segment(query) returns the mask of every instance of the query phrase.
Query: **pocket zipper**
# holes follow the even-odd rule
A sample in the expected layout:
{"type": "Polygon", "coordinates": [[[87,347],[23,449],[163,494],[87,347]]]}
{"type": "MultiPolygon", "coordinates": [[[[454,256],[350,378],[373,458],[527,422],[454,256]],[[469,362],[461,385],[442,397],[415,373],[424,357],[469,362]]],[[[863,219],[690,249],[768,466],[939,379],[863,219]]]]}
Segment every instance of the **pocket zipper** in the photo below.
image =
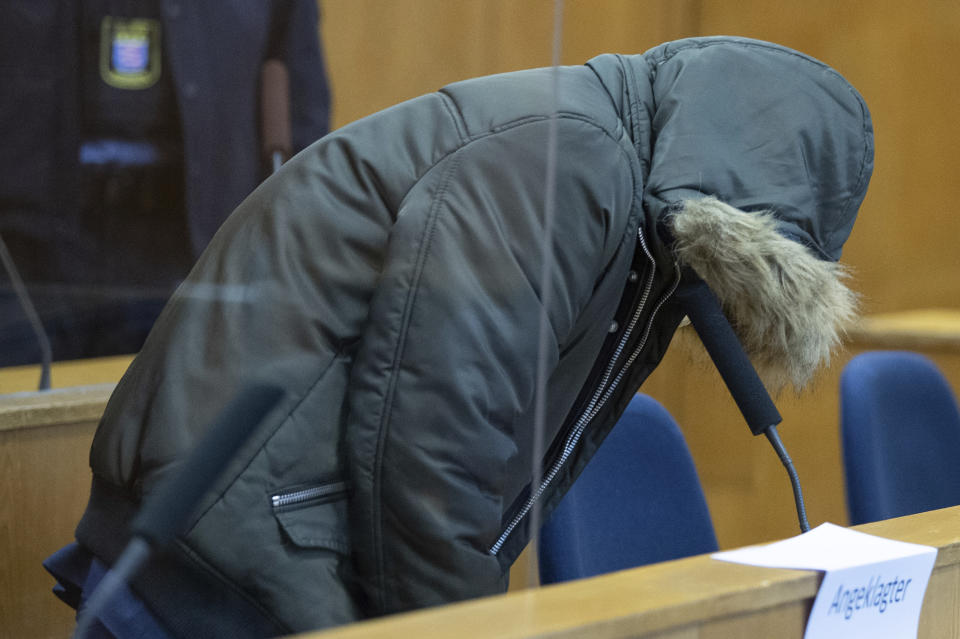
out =
{"type": "Polygon", "coordinates": [[[323,503],[331,501],[346,493],[348,489],[348,482],[342,481],[302,487],[270,495],[272,509],[278,512],[316,503],[323,503]]]}

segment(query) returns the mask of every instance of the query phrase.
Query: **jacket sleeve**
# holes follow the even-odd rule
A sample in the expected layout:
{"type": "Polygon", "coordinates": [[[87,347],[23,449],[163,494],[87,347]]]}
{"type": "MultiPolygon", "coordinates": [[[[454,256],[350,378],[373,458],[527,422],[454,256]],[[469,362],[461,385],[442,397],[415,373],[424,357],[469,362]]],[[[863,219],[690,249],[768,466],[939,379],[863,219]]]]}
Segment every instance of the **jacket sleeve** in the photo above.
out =
{"type": "MultiPolygon", "coordinates": [[[[358,577],[376,615],[501,592],[507,583],[503,567],[488,550],[500,533],[504,511],[528,480],[533,437],[531,430],[541,308],[547,310],[547,372],[554,371],[567,349],[605,333],[618,301],[615,295],[602,301],[601,320],[584,329],[581,316],[612,259],[632,249],[633,176],[623,147],[588,122],[572,118],[560,120],[557,207],[552,224],[554,266],[545,285],[542,280],[545,228],[543,209],[547,120],[525,121],[472,141],[435,166],[405,198],[389,240],[382,274],[371,303],[368,324],[351,374],[347,451],[354,489],[351,527],[358,577]]],[[[576,394],[575,389],[551,411],[562,418],[576,394]]],[[[548,444],[558,424],[549,423],[546,436],[548,444]]]]}
{"type": "MultiPolygon", "coordinates": [[[[352,359],[366,323],[370,299],[376,289],[389,236],[405,193],[410,190],[417,168],[431,166],[458,143],[451,127],[433,126],[418,135],[416,146],[392,132],[407,130],[413,121],[435,122],[445,111],[436,96],[428,96],[382,113],[328,135],[286,163],[254,191],[224,223],[187,278],[172,297],[109,403],[94,446],[93,469],[116,485],[126,485],[140,476],[146,490],[154,483],[152,470],[165,467],[193,444],[196,429],[202,428],[248,379],[270,379],[286,388],[293,402],[306,398],[333,357],[352,359]]],[[[318,434],[280,455],[304,465],[322,466],[314,459],[332,446],[318,434]]],[[[329,406],[306,408],[306,423],[324,423],[340,409],[329,406]]]]}
{"type": "Polygon", "coordinates": [[[223,225],[187,279],[172,298],[109,402],[91,451],[91,464],[98,478],[135,497],[147,497],[164,476],[169,476],[222,408],[250,379],[266,379],[286,389],[286,402],[264,422],[204,497],[181,547],[270,611],[293,631],[340,623],[352,617],[352,602],[346,602],[338,553],[347,553],[345,513],[338,502],[314,504],[283,514],[272,507],[270,496],[295,487],[341,484],[346,397],[351,365],[366,327],[370,301],[381,277],[383,258],[404,196],[416,182],[416,176],[460,146],[453,126],[441,126],[447,110],[435,94],[398,106],[331,134],[291,159],[254,191],[223,225]]]}

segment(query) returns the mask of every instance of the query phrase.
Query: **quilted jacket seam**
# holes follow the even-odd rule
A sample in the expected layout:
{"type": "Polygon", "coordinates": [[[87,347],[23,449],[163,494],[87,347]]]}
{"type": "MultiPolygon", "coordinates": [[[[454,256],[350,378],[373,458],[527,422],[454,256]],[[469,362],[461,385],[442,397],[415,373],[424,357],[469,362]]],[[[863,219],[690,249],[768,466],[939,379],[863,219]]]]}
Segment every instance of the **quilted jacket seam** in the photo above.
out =
{"type": "Polygon", "coordinates": [[[419,284],[434,233],[439,210],[460,159],[456,157],[445,171],[437,192],[432,201],[421,244],[419,248],[404,307],[392,360],[391,370],[383,403],[384,409],[381,415],[377,436],[377,444],[372,475],[372,520],[374,529],[372,533],[375,558],[377,590],[376,595],[378,607],[382,610],[386,608],[385,562],[383,548],[382,522],[381,475],[385,444],[389,432],[392,407],[402,361],[410,319],[419,289],[419,284]]]}

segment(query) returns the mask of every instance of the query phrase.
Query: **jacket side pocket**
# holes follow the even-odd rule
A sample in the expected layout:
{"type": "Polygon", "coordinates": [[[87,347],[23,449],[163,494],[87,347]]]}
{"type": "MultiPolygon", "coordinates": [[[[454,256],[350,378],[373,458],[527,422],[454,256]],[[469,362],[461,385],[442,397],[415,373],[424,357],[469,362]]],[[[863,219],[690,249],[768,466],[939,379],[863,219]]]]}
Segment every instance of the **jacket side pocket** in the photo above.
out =
{"type": "Polygon", "coordinates": [[[350,548],[347,515],[347,500],[349,485],[346,481],[335,480],[287,487],[270,494],[271,507],[274,515],[287,538],[296,546],[302,548],[326,549],[345,555],[349,553],[350,548]]]}

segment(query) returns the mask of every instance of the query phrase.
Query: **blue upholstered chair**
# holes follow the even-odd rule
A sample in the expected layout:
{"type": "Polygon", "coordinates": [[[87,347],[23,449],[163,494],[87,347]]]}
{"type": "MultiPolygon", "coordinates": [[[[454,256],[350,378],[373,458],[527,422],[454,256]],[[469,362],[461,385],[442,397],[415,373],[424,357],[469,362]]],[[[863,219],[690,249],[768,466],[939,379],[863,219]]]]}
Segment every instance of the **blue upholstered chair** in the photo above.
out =
{"type": "Polygon", "coordinates": [[[840,381],[841,432],[847,496],[851,523],[857,524],[911,514],[960,504],[960,412],[952,389],[934,363],[920,354],[901,351],[874,351],[855,356],[845,367],[840,381]]]}
{"type": "Polygon", "coordinates": [[[538,548],[541,583],[546,584],[586,577],[637,566],[717,550],[717,543],[710,515],[690,453],[678,426],[666,409],[649,396],[637,395],[593,458],[542,528],[538,548]]]}

